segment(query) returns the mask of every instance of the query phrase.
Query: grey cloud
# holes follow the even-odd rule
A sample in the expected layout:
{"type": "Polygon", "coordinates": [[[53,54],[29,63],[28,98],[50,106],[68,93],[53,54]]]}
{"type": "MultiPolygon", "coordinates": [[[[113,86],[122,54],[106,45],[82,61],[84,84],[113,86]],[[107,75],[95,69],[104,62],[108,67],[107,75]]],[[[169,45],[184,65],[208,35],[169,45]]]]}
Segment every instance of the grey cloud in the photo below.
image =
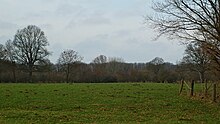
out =
{"type": "Polygon", "coordinates": [[[92,16],[94,17],[90,17],[82,21],[84,22],[81,23],[88,25],[96,25],[109,24],[111,23],[111,20],[107,18],[100,16],[101,17],[95,16],[97,17],[92,16]]]}
{"type": "Polygon", "coordinates": [[[0,20],[0,30],[1,28],[0,33],[0,43],[3,44],[9,39],[12,39],[17,30],[18,26],[16,24],[0,20]]]}
{"type": "Polygon", "coordinates": [[[88,63],[92,61],[95,57],[102,54],[108,56],[117,57],[121,57],[125,60],[129,62],[147,62],[158,56],[163,58],[165,61],[174,62],[178,61],[182,56],[183,53],[179,51],[183,51],[184,48],[181,46],[175,46],[177,45],[170,43],[152,42],[136,41],[139,39],[130,39],[123,44],[121,44],[117,47],[110,45],[116,43],[117,41],[113,43],[111,43],[110,39],[108,39],[108,36],[104,35],[102,36],[98,36],[96,40],[95,39],[82,42],[75,46],[74,48],[79,51],[82,56],[84,56],[84,61],[88,63]],[[143,42],[137,44],[136,42],[143,42]]]}
{"type": "Polygon", "coordinates": [[[81,27],[90,26],[106,25],[110,25],[112,23],[110,18],[106,17],[101,14],[94,15],[94,13],[86,13],[88,14],[84,16],[80,16],[76,18],[74,17],[70,20],[66,27],[67,28],[73,28],[77,26],[83,26],[81,27]]]}
{"type": "Polygon", "coordinates": [[[88,63],[92,61],[95,57],[101,54],[107,55],[105,54],[107,54],[109,50],[108,45],[107,46],[104,42],[100,41],[85,41],[87,42],[83,42],[75,46],[75,47],[79,52],[83,57],[84,55],[84,61],[88,63]]]}
{"type": "Polygon", "coordinates": [[[40,27],[44,27],[42,28],[49,30],[47,29],[52,30],[53,30],[53,26],[52,25],[47,23],[48,24],[41,24],[40,27]]]}
{"type": "Polygon", "coordinates": [[[0,36],[0,44],[5,44],[5,43],[8,39],[8,37],[4,36],[0,36]]]}
{"type": "Polygon", "coordinates": [[[8,22],[0,20],[0,29],[3,30],[4,29],[5,30],[9,30],[17,28],[17,25],[13,23],[8,22]]]}
{"type": "Polygon", "coordinates": [[[151,11],[148,6],[150,0],[111,0],[107,1],[103,0],[18,0],[2,0],[0,7],[0,15],[2,19],[0,22],[0,43],[4,43],[7,39],[11,38],[15,34],[17,29],[22,28],[30,24],[38,25],[46,34],[50,43],[50,49],[53,53],[52,60],[55,61],[59,56],[63,49],[73,49],[79,52],[84,57],[86,62],[90,62],[95,57],[101,54],[108,56],[117,56],[122,57],[129,62],[138,61],[147,61],[157,56],[167,59],[169,58],[175,59],[179,57],[182,49],[175,46],[178,46],[166,42],[168,39],[161,39],[157,42],[152,42],[154,32],[147,28],[142,28],[143,16],[151,11]]]}
{"type": "Polygon", "coordinates": [[[132,32],[131,34],[132,31],[131,30],[127,30],[123,29],[125,30],[120,30],[113,33],[113,37],[119,38],[131,36],[132,32]]]}
{"type": "Polygon", "coordinates": [[[65,4],[61,4],[63,5],[59,5],[59,7],[55,10],[55,14],[58,14],[60,16],[75,16],[73,17],[83,16],[85,10],[81,5],[77,5],[65,4]]]}
{"type": "Polygon", "coordinates": [[[135,39],[133,41],[131,40],[127,42],[131,42],[122,46],[120,47],[124,49],[117,48],[119,49],[114,49],[114,53],[117,55],[121,56],[126,60],[130,62],[147,62],[151,60],[156,57],[162,57],[165,61],[174,62],[179,61],[177,60],[181,59],[183,53],[179,51],[183,51],[184,48],[182,46],[178,46],[170,43],[152,42],[144,42],[137,44],[135,44],[135,43],[137,39],[135,39]]]}

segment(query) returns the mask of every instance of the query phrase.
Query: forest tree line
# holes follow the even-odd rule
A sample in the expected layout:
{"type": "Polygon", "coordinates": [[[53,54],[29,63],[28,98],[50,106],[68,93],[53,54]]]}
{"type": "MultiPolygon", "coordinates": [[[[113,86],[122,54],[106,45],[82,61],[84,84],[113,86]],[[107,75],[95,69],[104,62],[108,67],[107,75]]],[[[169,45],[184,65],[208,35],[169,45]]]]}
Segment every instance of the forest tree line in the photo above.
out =
{"type": "Polygon", "coordinates": [[[211,61],[210,57],[207,53],[203,51],[202,47],[189,44],[185,50],[185,54],[182,60],[176,64],[165,62],[162,58],[156,57],[152,61],[144,63],[126,63],[123,58],[115,57],[107,57],[104,55],[100,55],[95,58],[92,62],[88,64],[82,62],[83,58],[77,51],[71,50],[66,50],[61,53],[56,63],[52,63],[49,59],[49,55],[51,55],[51,51],[46,50],[49,45],[49,43],[43,31],[38,27],[34,25],[30,25],[18,31],[15,35],[13,40],[6,41],[4,45],[0,43],[0,81],[5,83],[10,82],[43,82],[48,83],[52,82],[59,83],[65,82],[69,83],[80,82],[98,83],[103,82],[103,83],[114,82],[166,82],[171,83],[176,82],[183,79],[186,80],[195,80],[202,83],[206,80],[219,80],[219,72],[215,67],[213,61],[211,61]]]}
{"type": "MultiPolygon", "coordinates": [[[[54,64],[49,61],[34,66],[33,73],[32,82],[37,83],[62,83],[66,82],[71,83],[98,83],[121,82],[148,82],[171,83],[175,83],[183,79],[188,81],[193,80],[200,82],[202,82],[199,72],[194,70],[192,67],[192,64],[187,64],[183,63],[175,64],[164,62],[162,58],[157,57],[151,61],[146,63],[126,63],[123,61],[117,61],[122,59],[114,57],[109,61],[104,62],[100,61],[94,61],[88,64],[81,62],[74,62],[69,64],[69,69],[67,73],[67,66],[59,63],[54,64]]],[[[0,82],[5,83],[19,82],[26,83],[24,82],[30,83],[28,67],[26,65],[14,63],[7,60],[0,60],[0,82]]],[[[218,74],[212,70],[205,71],[205,79],[211,81],[219,80],[218,74]]],[[[102,54],[96,58],[96,59],[104,56],[102,54]]]]}

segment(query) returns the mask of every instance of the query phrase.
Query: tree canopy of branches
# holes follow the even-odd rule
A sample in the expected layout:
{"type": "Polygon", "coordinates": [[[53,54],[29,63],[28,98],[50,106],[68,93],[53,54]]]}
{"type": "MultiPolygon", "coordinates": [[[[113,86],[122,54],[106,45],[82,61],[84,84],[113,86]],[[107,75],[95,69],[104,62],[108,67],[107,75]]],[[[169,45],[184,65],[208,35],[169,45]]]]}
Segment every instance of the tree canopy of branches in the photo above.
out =
{"type": "Polygon", "coordinates": [[[162,58],[158,57],[157,57],[150,61],[150,64],[157,65],[159,65],[164,64],[164,60],[162,58]]]}
{"type": "Polygon", "coordinates": [[[45,35],[43,31],[38,27],[33,25],[30,25],[20,30],[18,30],[14,37],[13,43],[12,43],[14,47],[15,57],[16,62],[29,66],[28,67],[30,82],[32,79],[32,74],[34,66],[36,62],[43,61],[49,56],[50,52],[46,48],[49,44],[45,35]]]}
{"type": "Polygon", "coordinates": [[[101,55],[97,57],[92,61],[92,63],[99,64],[107,63],[107,61],[108,61],[106,56],[102,55],[101,55]]]}
{"type": "Polygon", "coordinates": [[[154,4],[153,8],[158,14],[158,16],[153,17],[149,17],[148,20],[152,23],[154,27],[159,33],[158,38],[162,35],[168,34],[170,38],[179,38],[185,40],[185,41],[201,43],[203,44],[203,48],[211,57],[216,63],[217,63],[219,71],[220,63],[220,0],[166,0],[162,2],[158,2],[154,4]]]}
{"type": "Polygon", "coordinates": [[[204,83],[205,77],[205,72],[209,70],[210,63],[210,59],[207,53],[203,50],[202,46],[198,45],[195,45],[189,44],[186,49],[185,52],[185,56],[183,57],[182,64],[188,64],[191,71],[195,71],[199,73],[200,79],[202,83],[204,83]]]}
{"type": "Polygon", "coordinates": [[[62,52],[58,60],[58,64],[62,66],[63,66],[64,70],[66,74],[66,82],[69,83],[69,79],[71,67],[72,64],[81,62],[83,58],[84,57],[82,57],[78,54],[79,53],[73,50],[66,50],[62,52]]]}
{"type": "Polygon", "coordinates": [[[6,59],[11,62],[14,62],[15,60],[15,54],[14,47],[11,40],[8,40],[5,44],[6,55],[6,59]]]}
{"type": "Polygon", "coordinates": [[[119,57],[109,57],[108,60],[109,63],[125,63],[125,60],[123,58],[119,57]]]}
{"type": "Polygon", "coordinates": [[[6,51],[4,47],[4,45],[0,44],[0,60],[1,60],[5,59],[6,55],[6,51]]]}

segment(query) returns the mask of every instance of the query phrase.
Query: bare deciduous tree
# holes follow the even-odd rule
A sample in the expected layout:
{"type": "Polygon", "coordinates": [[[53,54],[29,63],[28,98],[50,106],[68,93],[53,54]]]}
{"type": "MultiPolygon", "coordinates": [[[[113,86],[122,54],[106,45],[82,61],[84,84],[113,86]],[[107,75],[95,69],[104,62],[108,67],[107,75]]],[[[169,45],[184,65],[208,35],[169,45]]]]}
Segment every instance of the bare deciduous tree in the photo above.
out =
{"type": "Polygon", "coordinates": [[[4,45],[0,44],[0,60],[4,60],[6,56],[6,51],[4,45]]]}
{"type": "Polygon", "coordinates": [[[106,56],[102,55],[101,55],[97,57],[93,60],[92,64],[93,63],[98,64],[108,63],[106,62],[108,61],[106,56]]]}
{"type": "Polygon", "coordinates": [[[6,54],[6,58],[11,64],[11,68],[9,68],[13,71],[12,72],[14,80],[14,82],[17,82],[16,79],[17,81],[16,76],[16,68],[15,57],[16,53],[15,55],[15,50],[11,40],[8,40],[5,44],[6,54]]]}
{"type": "Polygon", "coordinates": [[[199,75],[201,83],[204,83],[205,79],[205,74],[207,70],[208,72],[210,64],[210,59],[208,55],[203,49],[201,45],[194,45],[190,44],[187,47],[186,51],[185,49],[185,56],[183,58],[182,62],[183,64],[187,64],[191,65],[189,67],[191,71],[194,71],[199,73],[199,75]]]}
{"type": "Polygon", "coordinates": [[[16,62],[21,63],[27,65],[29,73],[29,80],[32,81],[32,73],[36,62],[42,61],[47,58],[50,54],[50,53],[46,48],[49,44],[45,35],[43,31],[38,27],[34,25],[30,25],[20,30],[18,30],[14,37],[13,44],[16,56],[15,55],[16,62]]]}
{"type": "Polygon", "coordinates": [[[7,60],[11,61],[12,62],[16,61],[15,60],[15,55],[16,55],[14,50],[15,50],[11,40],[7,40],[6,44],[5,42],[6,55],[7,53],[6,57],[7,55],[7,60]]]}
{"type": "Polygon", "coordinates": [[[109,57],[108,59],[109,63],[125,63],[125,60],[123,58],[119,57],[109,57]]]}
{"type": "Polygon", "coordinates": [[[155,58],[148,63],[155,65],[159,65],[164,64],[164,62],[163,58],[157,57],[155,58]]]}
{"type": "Polygon", "coordinates": [[[160,76],[162,75],[159,74],[160,72],[163,68],[162,68],[164,64],[164,62],[163,58],[157,57],[156,57],[148,63],[150,64],[148,65],[150,70],[151,70],[152,74],[151,75],[151,79],[152,77],[154,81],[155,79],[158,83],[160,80],[158,79],[162,78],[160,76]]]}
{"type": "Polygon", "coordinates": [[[189,42],[198,42],[203,44],[203,48],[212,58],[216,63],[217,63],[219,71],[220,63],[220,0],[166,0],[162,2],[158,2],[154,4],[153,9],[157,12],[158,16],[152,17],[147,18],[153,25],[156,30],[160,32],[159,33],[158,37],[162,35],[168,34],[171,38],[179,38],[189,42]]]}
{"type": "Polygon", "coordinates": [[[58,64],[63,66],[64,70],[66,74],[66,82],[69,83],[69,79],[71,67],[71,65],[75,63],[80,62],[82,61],[83,57],[82,57],[78,54],[79,53],[73,50],[66,50],[62,52],[58,60],[58,64]]]}

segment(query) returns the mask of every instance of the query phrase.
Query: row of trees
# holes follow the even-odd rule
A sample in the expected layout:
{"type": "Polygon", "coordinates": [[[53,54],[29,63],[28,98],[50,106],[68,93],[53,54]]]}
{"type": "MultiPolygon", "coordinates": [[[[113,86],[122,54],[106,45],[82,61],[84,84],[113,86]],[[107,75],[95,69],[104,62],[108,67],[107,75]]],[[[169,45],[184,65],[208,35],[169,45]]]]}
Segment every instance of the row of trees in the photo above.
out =
{"type": "MultiPolygon", "coordinates": [[[[163,62],[161,58],[156,58],[150,62],[144,63],[128,63],[117,61],[108,61],[100,63],[95,63],[93,62],[89,64],[83,63],[79,61],[75,61],[70,63],[61,64],[61,63],[54,64],[50,63],[35,65],[33,70],[32,77],[32,82],[57,82],[55,83],[64,82],[123,82],[168,82],[173,83],[171,82],[176,82],[184,78],[186,80],[190,80],[194,79],[195,80],[200,81],[200,77],[198,71],[192,71],[189,64],[182,64],[176,65],[169,63],[163,62]]],[[[0,75],[1,82],[30,82],[28,66],[22,64],[18,64],[12,63],[8,61],[1,61],[0,75]]],[[[213,71],[209,70],[205,72],[205,79],[214,80],[218,80],[218,76],[213,75],[213,71]]],[[[96,57],[95,61],[98,58],[103,57],[103,55],[96,57]]]]}
{"type": "Polygon", "coordinates": [[[48,59],[41,60],[35,64],[31,70],[30,69],[28,64],[17,63],[16,61],[10,61],[6,55],[7,51],[2,44],[1,51],[2,58],[0,62],[0,82],[59,82],[98,82],[171,82],[169,83],[176,82],[182,79],[189,80],[193,79],[202,82],[206,79],[211,80],[219,80],[219,77],[214,73],[213,69],[209,68],[211,63],[204,58],[203,54],[200,54],[201,50],[194,50],[198,48],[190,46],[186,49],[186,54],[181,62],[176,65],[169,63],[165,62],[162,58],[157,57],[151,61],[146,63],[127,63],[121,58],[113,57],[109,58],[103,55],[96,57],[90,64],[82,63],[83,57],[79,55],[77,51],[71,50],[66,50],[62,52],[56,64],[51,63],[48,59]],[[30,80],[30,70],[32,76],[30,80]]]}
{"type": "MultiPolygon", "coordinates": [[[[56,64],[51,63],[48,56],[52,53],[46,49],[49,44],[45,35],[38,26],[30,25],[25,28],[17,31],[15,35],[13,40],[8,40],[4,45],[0,45],[0,81],[3,82],[68,82],[99,82],[136,81],[167,81],[172,82],[176,80],[176,79],[170,77],[166,70],[169,69],[174,70],[172,64],[166,63],[160,58],[156,58],[149,63],[145,64],[139,64],[125,63],[123,59],[115,57],[108,58],[103,55],[96,57],[91,64],[82,63],[83,58],[76,51],[72,50],[66,50],[62,52],[56,64]],[[166,77],[158,75],[164,71],[166,73],[166,77]]],[[[171,71],[168,72],[172,73],[171,71]]]]}

